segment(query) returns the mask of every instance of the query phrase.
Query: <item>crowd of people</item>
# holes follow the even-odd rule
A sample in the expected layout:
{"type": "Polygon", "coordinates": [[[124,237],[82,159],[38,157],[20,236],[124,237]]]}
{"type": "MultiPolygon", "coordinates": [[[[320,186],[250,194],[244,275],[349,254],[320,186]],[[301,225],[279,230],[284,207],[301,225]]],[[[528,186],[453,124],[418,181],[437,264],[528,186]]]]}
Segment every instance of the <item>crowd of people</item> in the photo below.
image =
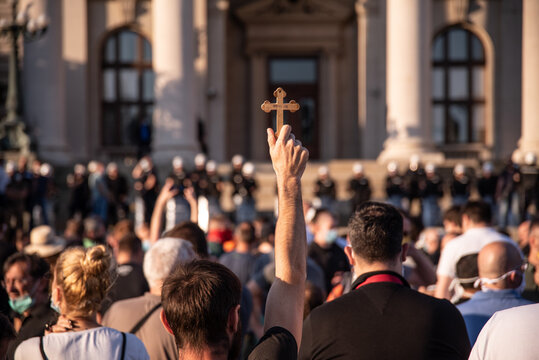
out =
{"type": "Polygon", "coordinates": [[[530,158],[521,168],[509,162],[498,176],[490,163],[485,163],[476,181],[462,164],[455,167],[452,180],[444,181],[433,164],[421,165],[418,158],[411,158],[408,171],[401,175],[396,163],[389,163],[386,185],[387,199],[374,203],[368,178],[361,163],[354,164],[348,189],[354,210],[345,229],[339,228],[334,206],[336,187],[327,168],[320,166],[313,203],[303,201],[301,179],[308,161],[308,152],[285,125],[278,136],[268,128],[269,151],[276,176],[278,219],[257,215],[253,194],[257,187],[253,165],[235,156],[229,181],[233,182],[235,213],[224,213],[219,203],[225,179],[217,172],[217,164],[197,154],[194,171],[187,172],[182,158],[172,158],[172,170],[161,185],[150,157],[142,157],[131,172],[132,182],[112,163],[77,164],[66,180],[70,189],[69,218],[60,237],[53,228],[55,211],[49,200],[55,191],[52,167],[35,160],[29,168],[24,156],[15,164],[7,162],[0,173],[1,207],[0,255],[2,286],[0,290],[0,359],[83,359],[87,358],[156,359],[377,359],[381,358],[446,359],[533,359],[539,349],[535,342],[520,339],[539,330],[539,324],[531,320],[539,310],[539,237],[539,219],[534,218],[539,190],[535,160],[530,158]],[[442,213],[439,202],[446,188],[451,189],[452,206],[442,213]],[[518,234],[511,238],[504,227],[518,225],[518,234]],[[417,200],[421,216],[409,215],[417,200]],[[507,345],[509,340],[518,345],[518,352],[507,345]],[[477,186],[477,195],[472,195],[471,185],[477,186]]]}

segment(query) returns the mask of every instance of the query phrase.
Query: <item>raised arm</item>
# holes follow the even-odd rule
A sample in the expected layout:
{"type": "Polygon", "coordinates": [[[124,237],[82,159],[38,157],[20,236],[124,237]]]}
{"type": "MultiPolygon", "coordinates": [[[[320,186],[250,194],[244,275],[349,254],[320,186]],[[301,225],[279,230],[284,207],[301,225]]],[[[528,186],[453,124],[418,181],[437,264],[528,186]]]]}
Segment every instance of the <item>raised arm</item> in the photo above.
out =
{"type": "Polygon", "coordinates": [[[171,178],[167,178],[164,185],[159,194],[156,200],[153,211],[150,223],[150,241],[152,245],[157,242],[160,236],[163,214],[164,213],[167,201],[175,196],[178,192],[178,190],[174,189],[174,182],[171,178]]]}
{"type": "Polygon", "coordinates": [[[309,156],[308,152],[294,136],[291,132],[290,126],[286,125],[281,130],[278,139],[272,129],[268,129],[268,142],[272,161],[277,180],[279,207],[279,216],[277,221],[275,237],[275,270],[276,278],[271,287],[267,299],[264,327],[265,331],[276,325],[285,328],[294,336],[299,347],[301,339],[306,271],[306,231],[302,205],[301,180],[309,156]]]}

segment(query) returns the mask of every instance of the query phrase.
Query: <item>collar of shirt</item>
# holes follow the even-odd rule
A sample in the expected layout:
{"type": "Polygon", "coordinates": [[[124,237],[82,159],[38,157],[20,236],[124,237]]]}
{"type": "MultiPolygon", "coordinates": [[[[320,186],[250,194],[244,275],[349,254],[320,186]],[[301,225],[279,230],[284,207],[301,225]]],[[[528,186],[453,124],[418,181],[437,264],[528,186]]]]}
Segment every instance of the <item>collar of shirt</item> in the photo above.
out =
{"type": "Polygon", "coordinates": [[[472,297],[472,298],[477,299],[482,299],[505,298],[519,298],[521,297],[519,293],[514,289],[485,289],[487,290],[482,290],[475,293],[472,297]]]}
{"type": "Polygon", "coordinates": [[[397,283],[400,282],[400,284],[406,287],[411,287],[403,276],[393,271],[385,270],[383,271],[377,271],[369,272],[362,274],[356,279],[352,285],[352,289],[356,289],[362,286],[370,278],[377,275],[388,275],[394,278],[397,281],[389,281],[385,280],[379,281],[372,281],[375,282],[393,282],[397,283]]]}

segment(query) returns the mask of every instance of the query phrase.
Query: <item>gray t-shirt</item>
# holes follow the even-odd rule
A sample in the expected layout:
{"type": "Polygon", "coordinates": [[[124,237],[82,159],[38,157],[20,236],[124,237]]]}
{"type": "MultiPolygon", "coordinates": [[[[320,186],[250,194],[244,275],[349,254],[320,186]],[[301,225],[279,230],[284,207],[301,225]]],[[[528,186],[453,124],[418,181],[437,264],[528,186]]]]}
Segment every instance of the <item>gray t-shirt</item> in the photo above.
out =
{"type": "MultiPolygon", "coordinates": [[[[154,295],[146,292],[143,296],[138,297],[115,302],[106,313],[102,321],[103,325],[116,329],[120,331],[128,332],[154,307],[161,302],[160,296],[154,295]]],[[[147,320],[144,324],[135,334],[144,344],[151,359],[165,359],[174,360],[178,359],[178,352],[173,335],[167,332],[161,322],[160,317],[161,308],[157,308],[147,320]]]]}

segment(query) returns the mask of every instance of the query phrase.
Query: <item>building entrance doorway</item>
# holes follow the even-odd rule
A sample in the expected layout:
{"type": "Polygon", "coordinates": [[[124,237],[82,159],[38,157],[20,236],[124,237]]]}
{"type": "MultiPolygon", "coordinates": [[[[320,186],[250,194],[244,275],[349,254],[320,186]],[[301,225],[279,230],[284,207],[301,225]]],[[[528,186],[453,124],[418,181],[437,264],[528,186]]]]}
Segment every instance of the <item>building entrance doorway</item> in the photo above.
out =
{"type": "MultiPolygon", "coordinates": [[[[319,78],[318,61],[318,57],[270,57],[268,60],[268,99],[274,103],[273,93],[278,87],[282,87],[288,95],[284,101],[288,102],[293,99],[300,104],[300,110],[294,113],[284,111],[284,123],[292,126],[295,135],[309,151],[310,155],[310,159],[318,159],[320,155],[319,146],[318,103],[319,95],[318,84],[319,78]]],[[[273,110],[268,116],[268,126],[275,128],[275,113],[273,110]]]]}

